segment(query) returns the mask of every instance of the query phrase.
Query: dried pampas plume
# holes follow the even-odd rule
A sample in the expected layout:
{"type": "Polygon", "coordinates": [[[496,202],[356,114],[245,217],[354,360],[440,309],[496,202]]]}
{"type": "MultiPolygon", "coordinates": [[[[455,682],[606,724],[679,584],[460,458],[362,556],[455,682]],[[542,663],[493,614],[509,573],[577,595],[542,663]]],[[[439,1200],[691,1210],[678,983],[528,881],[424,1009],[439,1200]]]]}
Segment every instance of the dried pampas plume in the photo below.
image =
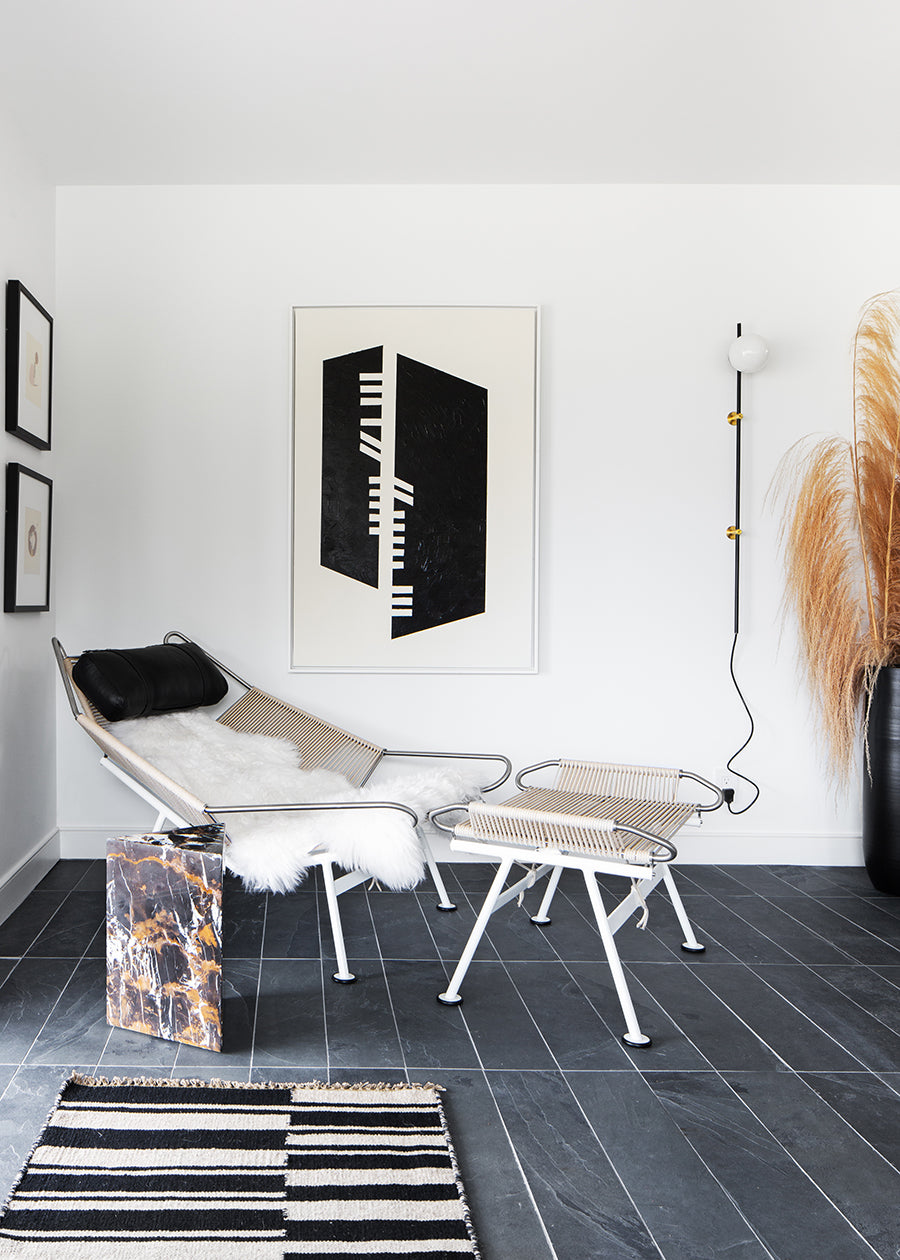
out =
{"type": "Polygon", "coordinates": [[[805,440],[790,450],[776,474],[775,494],[786,502],[782,523],[787,605],[797,616],[801,657],[820,716],[826,749],[837,784],[846,784],[855,761],[858,735],[866,717],[864,700],[880,668],[900,664],[900,370],[896,345],[900,331],[900,293],[894,291],[876,296],[864,307],[855,336],[853,352],[853,428],[851,440],[833,436],[811,443],[805,440]]]}

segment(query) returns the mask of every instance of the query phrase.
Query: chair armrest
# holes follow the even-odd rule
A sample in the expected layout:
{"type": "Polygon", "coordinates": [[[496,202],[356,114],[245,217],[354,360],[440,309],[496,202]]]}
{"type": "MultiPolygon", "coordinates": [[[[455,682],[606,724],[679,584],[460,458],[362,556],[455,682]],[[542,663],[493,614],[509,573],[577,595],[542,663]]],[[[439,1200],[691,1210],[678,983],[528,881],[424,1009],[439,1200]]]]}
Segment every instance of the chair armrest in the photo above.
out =
{"type": "Polygon", "coordinates": [[[435,827],[444,832],[453,835],[455,831],[454,827],[447,825],[437,820],[444,814],[468,810],[468,803],[456,803],[437,808],[428,812],[427,818],[435,827]]]}
{"type": "Polygon", "coordinates": [[[552,759],[523,768],[517,773],[514,780],[517,787],[524,790],[525,786],[523,780],[525,775],[550,767],[558,767],[560,763],[559,759],[552,759]]]}
{"type": "Polygon", "coordinates": [[[324,810],[359,809],[392,809],[408,814],[414,827],[418,825],[418,816],[410,807],[398,802],[382,801],[352,801],[350,802],[311,802],[303,803],[251,804],[236,806],[225,806],[205,805],[205,811],[212,815],[228,814],[324,810]]]}
{"type": "Polygon", "coordinates": [[[696,807],[698,812],[704,812],[718,809],[724,802],[724,794],[721,788],[702,777],[692,772],[680,770],[680,776],[697,782],[708,789],[713,792],[716,798],[715,802],[705,805],[699,803],[696,807]]]}
{"type": "Polygon", "coordinates": [[[501,786],[508,778],[512,770],[512,764],[508,757],[498,754],[482,754],[455,752],[414,751],[394,750],[385,750],[384,757],[424,757],[450,759],[495,761],[501,763],[504,768],[501,777],[490,783],[481,787],[481,791],[491,791],[501,786]]]}

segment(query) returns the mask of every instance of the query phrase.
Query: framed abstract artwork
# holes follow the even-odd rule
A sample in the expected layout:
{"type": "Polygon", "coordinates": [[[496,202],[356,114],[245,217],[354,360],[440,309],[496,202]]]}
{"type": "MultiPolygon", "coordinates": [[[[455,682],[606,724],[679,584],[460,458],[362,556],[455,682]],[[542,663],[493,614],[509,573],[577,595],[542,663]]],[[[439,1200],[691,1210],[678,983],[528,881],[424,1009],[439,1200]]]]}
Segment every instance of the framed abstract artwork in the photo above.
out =
{"type": "Polygon", "coordinates": [[[297,307],[294,315],[292,612],[291,667],[302,672],[532,673],[536,670],[536,580],[538,309],[533,307],[297,307]]]}
{"type": "Polygon", "coordinates": [[[9,463],[6,472],[5,548],[4,583],[4,611],[10,613],[48,611],[50,606],[50,560],[51,536],[52,482],[46,477],[16,463],[9,463]]]}
{"type": "Polygon", "coordinates": [[[6,328],[6,400],[5,429],[39,449],[46,450],[51,446],[52,363],[53,355],[53,320],[47,311],[19,281],[10,280],[7,285],[6,328]]]}

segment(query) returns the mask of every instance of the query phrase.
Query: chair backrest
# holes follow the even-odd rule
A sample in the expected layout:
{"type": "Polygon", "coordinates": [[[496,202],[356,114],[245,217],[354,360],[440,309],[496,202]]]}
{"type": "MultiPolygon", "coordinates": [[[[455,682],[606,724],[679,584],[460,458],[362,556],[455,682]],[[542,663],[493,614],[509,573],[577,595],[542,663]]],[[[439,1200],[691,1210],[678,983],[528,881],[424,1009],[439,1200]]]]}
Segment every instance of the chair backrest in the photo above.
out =
{"type": "Polygon", "coordinates": [[[679,769],[634,766],[561,759],[554,786],[558,790],[604,796],[666,802],[676,802],[680,777],[679,769]]]}
{"type": "Polygon", "coordinates": [[[217,719],[234,730],[249,732],[291,740],[299,749],[301,769],[328,769],[341,774],[355,786],[360,786],[367,780],[384,754],[383,749],[272,696],[256,688],[251,688],[217,719]]]}

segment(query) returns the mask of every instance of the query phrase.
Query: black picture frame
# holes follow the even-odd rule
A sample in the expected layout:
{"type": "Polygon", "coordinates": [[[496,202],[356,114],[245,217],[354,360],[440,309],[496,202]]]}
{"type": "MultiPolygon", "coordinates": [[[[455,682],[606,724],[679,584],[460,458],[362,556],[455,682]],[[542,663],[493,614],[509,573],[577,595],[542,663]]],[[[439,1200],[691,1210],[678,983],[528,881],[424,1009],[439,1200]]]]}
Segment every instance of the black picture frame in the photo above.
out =
{"type": "Polygon", "coordinates": [[[19,280],[7,281],[6,305],[6,392],[5,429],[38,449],[50,450],[51,441],[53,346],[53,318],[19,280]]]}
{"type": "Polygon", "coordinates": [[[4,612],[11,613],[50,611],[50,570],[52,531],[52,480],[18,463],[9,463],[6,470],[5,547],[4,556],[4,612]]]}

